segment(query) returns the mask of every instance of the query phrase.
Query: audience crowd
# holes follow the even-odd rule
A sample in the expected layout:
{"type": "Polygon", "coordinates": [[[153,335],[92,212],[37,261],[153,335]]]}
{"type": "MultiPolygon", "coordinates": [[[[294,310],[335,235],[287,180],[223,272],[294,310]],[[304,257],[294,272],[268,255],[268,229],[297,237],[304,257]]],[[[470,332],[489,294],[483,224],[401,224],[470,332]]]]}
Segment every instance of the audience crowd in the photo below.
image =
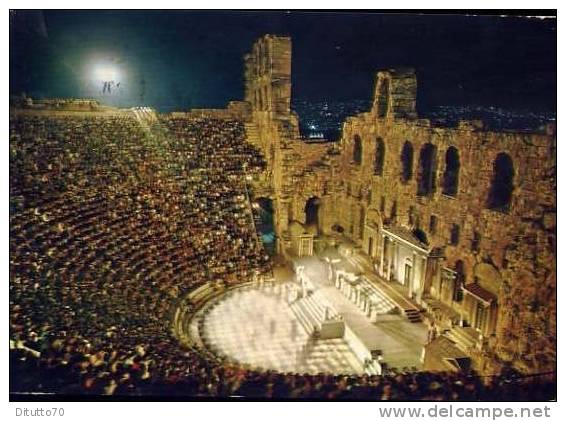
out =
{"type": "Polygon", "coordinates": [[[471,374],[429,373],[394,373],[384,376],[361,376],[307,375],[251,370],[190,347],[181,347],[171,333],[171,317],[181,296],[210,280],[228,285],[251,280],[254,274],[271,272],[271,264],[256,235],[245,180],[265,167],[261,154],[245,141],[243,124],[230,120],[161,118],[150,131],[130,113],[107,116],[11,116],[10,127],[10,392],[40,392],[85,395],[196,397],[241,397],[286,399],[427,399],[432,400],[531,399],[552,397],[552,386],[531,385],[509,376],[492,377],[488,383],[471,374]]]}

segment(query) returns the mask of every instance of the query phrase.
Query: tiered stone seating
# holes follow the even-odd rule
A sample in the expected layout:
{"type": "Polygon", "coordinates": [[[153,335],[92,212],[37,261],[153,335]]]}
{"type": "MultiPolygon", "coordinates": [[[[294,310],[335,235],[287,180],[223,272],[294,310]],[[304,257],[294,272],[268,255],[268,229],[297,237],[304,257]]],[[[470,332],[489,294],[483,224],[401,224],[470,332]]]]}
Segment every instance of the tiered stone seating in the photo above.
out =
{"type": "Polygon", "coordinates": [[[141,126],[132,113],[126,112],[104,116],[92,114],[15,115],[10,117],[10,341],[10,391],[80,394],[215,397],[232,395],[267,398],[341,399],[459,399],[548,397],[553,394],[552,382],[528,388],[522,378],[509,384],[508,377],[495,377],[485,386],[477,376],[449,373],[403,373],[393,376],[364,376],[302,375],[248,370],[237,364],[229,364],[195,347],[182,348],[170,331],[180,296],[208,282],[221,282],[229,287],[271,270],[265,251],[258,247],[244,188],[246,178],[263,167],[263,159],[258,150],[244,141],[244,125],[233,121],[202,119],[161,119],[159,135],[153,135],[141,126]]]}
{"type": "MultiPolygon", "coordinates": [[[[11,338],[35,351],[44,347],[39,364],[64,363],[60,358],[83,359],[87,348],[105,355],[104,362],[91,369],[93,380],[105,372],[104,386],[114,393],[117,386],[124,392],[134,387],[131,380],[121,382],[108,373],[109,364],[123,364],[136,355],[148,365],[147,376],[165,376],[167,363],[155,348],[159,343],[172,342],[167,327],[172,304],[184,292],[210,281],[243,282],[256,273],[270,270],[267,258],[253,240],[254,233],[243,189],[246,174],[262,167],[261,155],[243,141],[243,128],[236,122],[185,121],[179,124],[192,136],[180,136],[174,131],[169,138],[150,139],[131,114],[111,117],[19,117],[11,119],[10,150],[11,154],[10,183],[11,338]],[[196,168],[188,169],[191,155],[196,157],[196,168]],[[65,348],[72,352],[60,354],[65,348]]],[[[182,352],[176,343],[169,343],[172,355],[182,352]]],[[[60,384],[40,385],[58,390],[60,384]]]]}

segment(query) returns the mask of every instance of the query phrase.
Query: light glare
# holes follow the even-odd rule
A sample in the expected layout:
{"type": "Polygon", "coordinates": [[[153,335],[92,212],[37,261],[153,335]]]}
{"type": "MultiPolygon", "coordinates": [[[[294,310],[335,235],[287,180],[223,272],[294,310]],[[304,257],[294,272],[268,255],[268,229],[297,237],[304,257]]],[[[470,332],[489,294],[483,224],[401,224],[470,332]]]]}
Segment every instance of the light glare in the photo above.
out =
{"type": "Polygon", "coordinates": [[[108,81],[118,81],[119,73],[116,67],[108,64],[100,64],[95,67],[93,72],[95,80],[108,81]]]}

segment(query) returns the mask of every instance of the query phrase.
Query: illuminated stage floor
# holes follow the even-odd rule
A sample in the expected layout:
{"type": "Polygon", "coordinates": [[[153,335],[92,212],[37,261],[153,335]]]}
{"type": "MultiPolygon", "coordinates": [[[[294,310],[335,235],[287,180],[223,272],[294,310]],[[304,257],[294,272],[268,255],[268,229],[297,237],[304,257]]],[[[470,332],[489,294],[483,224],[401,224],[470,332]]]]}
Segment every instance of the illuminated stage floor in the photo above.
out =
{"type": "Polygon", "coordinates": [[[204,338],[215,353],[226,355],[242,363],[247,363],[253,366],[287,372],[312,373],[361,374],[365,371],[345,341],[341,339],[313,340],[307,346],[308,336],[285,300],[285,283],[279,283],[236,290],[222,297],[208,312],[204,320],[204,338]]]}
{"type": "Polygon", "coordinates": [[[327,301],[331,302],[336,311],[341,315],[346,323],[369,349],[382,349],[384,361],[391,367],[403,368],[408,367],[422,368],[421,355],[427,336],[427,329],[423,323],[411,323],[403,316],[396,314],[382,314],[376,323],[372,323],[363,313],[360,309],[343,295],[328,278],[328,265],[315,257],[308,257],[297,260],[305,268],[304,272],[317,290],[327,301]]]}
{"type": "MultiPolygon", "coordinates": [[[[294,282],[294,274],[285,268],[275,271],[276,282],[240,288],[227,293],[205,307],[204,320],[201,336],[208,347],[217,355],[224,355],[257,368],[270,369],[285,372],[352,374],[362,374],[365,370],[345,339],[310,339],[300,322],[287,302],[286,286],[294,282]]],[[[318,295],[332,306],[366,349],[378,349],[382,351],[383,359],[389,367],[422,369],[421,354],[427,335],[427,328],[421,323],[411,323],[403,316],[396,314],[384,314],[378,317],[378,322],[372,322],[355,304],[350,301],[329,281],[327,264],[315,257],[301,259],[297,262],[305,267],[304,271],[315,288],[318,295]]]]}

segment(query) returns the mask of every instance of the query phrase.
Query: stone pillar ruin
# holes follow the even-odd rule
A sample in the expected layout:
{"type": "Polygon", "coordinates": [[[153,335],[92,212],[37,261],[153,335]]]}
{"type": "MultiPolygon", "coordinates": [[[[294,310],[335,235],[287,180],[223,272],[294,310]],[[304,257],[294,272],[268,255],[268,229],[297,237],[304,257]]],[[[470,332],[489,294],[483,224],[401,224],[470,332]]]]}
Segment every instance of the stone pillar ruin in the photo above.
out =
{"type": "Polygon", "coordinates": [[[267,111],[279,115],[288,115],[291,111],[291,38],[272,35],[265,35],[254,44],[251,52],[244,57],[245,67],[245,100],[251,104],[253,111],[267,111]]]}
{"type": "Polygon", "coordinates": [[[377,74],[372,112],[378,118],[394,118],[417,119],[416,107],[417,83],[415,69],[394,69],[379,71],[377,74]]]}

